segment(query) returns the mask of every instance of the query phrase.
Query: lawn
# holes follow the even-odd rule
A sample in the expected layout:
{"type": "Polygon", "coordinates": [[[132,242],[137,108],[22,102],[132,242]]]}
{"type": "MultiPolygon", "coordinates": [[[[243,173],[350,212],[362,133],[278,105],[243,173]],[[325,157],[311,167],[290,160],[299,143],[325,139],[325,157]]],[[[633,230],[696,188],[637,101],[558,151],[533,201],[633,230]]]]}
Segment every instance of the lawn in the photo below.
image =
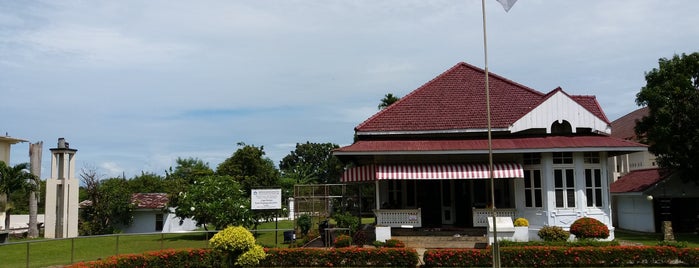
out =
{"type": "MultiPolygon", "coordinates": [[[[663,235],[660,233],[650,233],[636,232],[616,229],[614,233],[616,239],[620,241],[624,241],[632,243],[636,243],[644,245],[648,245],[652,246],[663,240],[663,235]]],[[[699,235],[692,233],[675,233],[674,235],[676,240],[679,241],[687,242],[689,247],[695,248],[699,248],[699,235]]]]}
{"type": "MultiPolygon", "coordinates": [[[[119,254],[128,254],[165,249],[192,248],[203,248],[208,247],[208,241],[215,232],[198,232],[193,233],[149,234],[132,235],[126,234],[103,236],[79,237],[70,239],[10,240],[8,244],[0,244],[0,268],[11,267],[26,267],[27,259],[29,259],[30,267],[43,267],[55,265],[69,264],[75,262],[95,260],[119,254]]],[[[289,245],[283,243],[283,229],[293,229],[293,221],[283,221],[262,223],[257,229],[257,243],[267,247],[286,247],[289,245]],[[275,226],[282,230],[275,232],[275,226]]]]}
{"type": "Polygon", "coordinates": [[[74,262],[93,260],[119,254],[138,253],[163,249],[190,248],[200,248],[208,246],[208,239],[211,235],[204,232],[189,234],[158,234],[106,236],[79,237],[72,239],[57,239],[33,240],[26,243],[11,243],[0,245],[0,267],[26,267],[27,259],[29,259],[30,267],[44,267],[54,265],[68,264],[74,262]]]}

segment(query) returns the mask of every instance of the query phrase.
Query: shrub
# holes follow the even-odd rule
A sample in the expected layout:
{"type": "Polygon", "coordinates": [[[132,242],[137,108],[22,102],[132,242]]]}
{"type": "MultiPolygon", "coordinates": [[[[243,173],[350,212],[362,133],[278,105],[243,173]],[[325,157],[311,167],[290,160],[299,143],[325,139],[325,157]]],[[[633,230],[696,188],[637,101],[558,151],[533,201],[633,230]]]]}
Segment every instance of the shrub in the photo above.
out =
{"type": "Polygon", "coordinates": [[[352,233],[358,230],[359,228],[360,221],[358,217],[352,215],[348,212],[343,212],[345,213],[337,213],[332,216],[336,223],[336,227],[343,228],[349,228],[351,233],[352,233]]]}
{"type": "Polygon", "coordinates": [[[308,233],[311,228],[312,224],[312,220],[310,216],[306,214],[303,214],[299,216],[297,220],[297,224],[301,230],[301,234],[305,235],[304,236],[308,233]]]}
{"type": "Polygon", "coordinates": [[[334,241],[334,247],[339,248],[345,247],[349,247],[352,243],[352,239],[350,236],[346,235],[340,235],[336,237],[334,241]]]}
{"type": "Polygon", "coordinates": [[[256,265],[259,261],[265,257],[264,251],[262,250],[261,246],[255,244],[255,240],[252,234],[248,230],[240,226],[235,227],[228,227],[215,235],[210,240],[210,245],[214,250],[227,254],[228,263],[234,265],[243,266],[244,263],[247,266],[256,265]]]}
{"type": "Polygon", "coordinates": [[[367,242],[367,235],[365,231],[360,230],[360,231],[355,232],[355,233],[352,238],[355,245],[359,246],[360,247],[364,246],[367,242]]]}
{"type": "Polygon", "coordinates": [[[609,237],[610,232],[606,225],[596,219],[587,217],[582,218],[578,219],[571,225],[570,229],[570,233],[576,236],[576,238],[583,239],[587,239],[591,238],[593,239],[597,238],[602,239],[609,237]]]}
{"type": "Polygon", "coordinates": [[[404,248],[405,246],[405,245],[402,241],[395,239],[387,239],[384,245],[384,247],[389,248],[404,248]]]}
{"type": "Polygon", "coordinates": [[[678,248],[687,248],[688,246],[688,242],[684,241],[660,241],[655,245],[660,246],[666,246],[678,248]]]}
{"type": "Polygon", "coordinates": [[[521,217],[516,219],[515,219],[513,224],[514,224],[515,227],[525,227],[529,226],[529,223],[527,219],[521,217]]]}
{"type": "Polygon", "coordinates": [[[558,226],[544,226],[539,230],[538,235],[542,240],[547,241],[566,241],[569,237],[569,233],[558,226]]]}
{"type": "Polygon", "coordinates": [[[372,242],[372,245],[377,248],[383,247],[385,244],[385,242],[380,241],[376,240],[372,242]]]}

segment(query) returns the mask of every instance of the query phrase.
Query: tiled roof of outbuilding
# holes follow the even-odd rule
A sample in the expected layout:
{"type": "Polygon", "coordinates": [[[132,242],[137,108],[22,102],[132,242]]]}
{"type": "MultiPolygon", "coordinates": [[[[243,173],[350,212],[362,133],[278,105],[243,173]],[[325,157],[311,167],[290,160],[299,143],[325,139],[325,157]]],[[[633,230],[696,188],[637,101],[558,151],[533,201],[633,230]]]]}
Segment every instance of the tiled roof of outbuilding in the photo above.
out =
{"type": "Polygon", "coordinates": [[[611,184],[610,189],[610,193],[621,193],[642,192],[666,178],[669,176],[663,169],[653,168],[649,169],[643,169],[631,171],[611,184]]]}

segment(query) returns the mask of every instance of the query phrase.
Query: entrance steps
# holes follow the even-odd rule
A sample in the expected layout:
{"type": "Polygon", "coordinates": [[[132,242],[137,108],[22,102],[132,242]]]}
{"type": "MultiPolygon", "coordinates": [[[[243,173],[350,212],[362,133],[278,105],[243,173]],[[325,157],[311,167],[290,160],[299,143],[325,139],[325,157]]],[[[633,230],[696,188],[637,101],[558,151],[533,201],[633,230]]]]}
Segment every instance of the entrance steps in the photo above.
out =
{"type": "Polygon", "coordinates": [[[393,236],[392,238],[402,241],[407,247],[414,248],[423,248],[427,249],[434,248],[475,248],[484,246],[487,242],[487,237],[481,236],[393,236]]]}

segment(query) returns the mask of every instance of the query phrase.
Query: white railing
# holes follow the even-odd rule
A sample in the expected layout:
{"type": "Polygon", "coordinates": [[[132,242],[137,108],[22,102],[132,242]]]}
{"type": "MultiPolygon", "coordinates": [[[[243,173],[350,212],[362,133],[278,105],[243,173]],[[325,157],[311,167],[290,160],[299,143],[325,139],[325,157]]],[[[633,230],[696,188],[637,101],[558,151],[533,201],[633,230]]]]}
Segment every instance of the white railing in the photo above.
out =
{"type": "Polygon", "coordinates": [[[377,218],[377,225],[383,226],[396,227],[416,227],[414,228],[422,227],[421,213],[421,209],[419,208],[417,209],[387,209],[373,210],[373,211],[377,218]]]}
{"type": "MultiPolygon", "coordinates": [[[[488,218],[492,216],[492,210],[488,208],[473,208],[473,227],[488,227],[488,218]]],[[[496,217],[510,217],[514,219],[516,215],[516,209],[512,208],[506,208],[502,209],[496,209],[496,217]]]]}

